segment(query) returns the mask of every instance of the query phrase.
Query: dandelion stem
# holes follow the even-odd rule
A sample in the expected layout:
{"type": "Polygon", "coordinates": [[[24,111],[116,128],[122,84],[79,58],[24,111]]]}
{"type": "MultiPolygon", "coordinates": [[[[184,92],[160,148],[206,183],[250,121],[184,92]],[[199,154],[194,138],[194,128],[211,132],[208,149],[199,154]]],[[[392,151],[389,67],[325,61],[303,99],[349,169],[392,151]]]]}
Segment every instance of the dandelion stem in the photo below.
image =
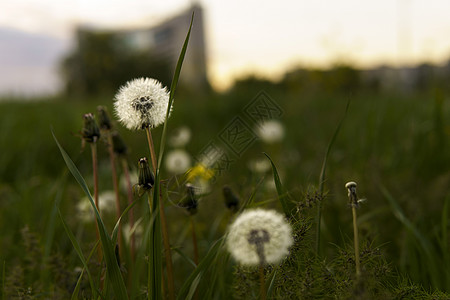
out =
{"type": "Polygon", "coordinates": [[[359,279],[360,273],[361,275],[360,266],[359,247],[358,229],[357,224],[357,218],[356,207],[354,206],[352,206],[353,223],[354,235],[354,242],[355,256],[356,270],[356,274],[359,279]]]}
{"type": "MultiPolygon", "coordinates": [[[[121,159],[122,168],[126,179],[127,187],[127,191],[128,205],[131,205],[133,201],[133,194],[131,181],[130,176],[126,159],[123,156],[121,159]]],[[[134,230],[131,232],[130,241],[131,255],[132,261],[134,261],[135,255],[135,237],[134,230]]],[[[130,228],[134,228],[134,222],[135,224],[134,215],[134,208],[131,208],[129,212],[129,216],[130,228]]]]}
{"type": "MultiPolygon", "coordinates": [[[[165,259],[166,263],[167,279],[169,299],[171,300],[175,299],[175,292],[174,281],[172,260],[170,247],[169,236],[167,228],[167,224],[164,209],[164,203],[162,199],[158,193],[157,196],[158,199],[152,199],[159,202],[160,215],[162,236],[163,236],[164,254],[165,259]]],[[[155,175],[160,171],[157,168],[157,163],[155,151],[152,137],[151,132],[149,127],[146,127],[147,138],[149,146],[153,168],[155,175]]],[[[155,185],[159,184],[159,182],[155,182],[155,185]]]]}
{"type": "MultiPolygon", "coordinates": [[[[94,142],[90,143],[91,147],[92,159],[93,170],[94,186],[94,199],[95,205],[99,213],[100,213],[99,201],[98,190],[98,170],[97,165],[98,167],[97,158],[97,148],[96,139],[94,142]]],[[[100,234],[98,224],[96,221],[96,229],[97,241],[100,241],[100,234]]],[[[102,257],[101,247],[98,247],[98,257],[99,263],[101,263],[102,257]]]]}
{"type": "Polygon", "coordinates": [[[259,268],[260,284],[260,299],[262,300],[266,300],[267,296],[266,295],[265,281],[264,270],[263,264],[260,264],[259,268]]]}
{"type": "MultiPolygon", "coordinates": [[[[113,147],[113,143],[111,135],[109,131],[107,134],[108,144],[108,150],[110,158],[112,176],[113,184],[115,195],[116,211],[117,219],[119,219],[121,215],[120,202],[120,198],[116,166],[116,158],[113,147]]],[[[122,254],[122,242],[121,225],[119,222],[118,227],[118,236],[119,256],[122,254]]]]}
{"type": "Polygon", "coordinates": [[[156,156],[154,148],[154,145],[150,129],[149,127],[146,127],[146,131],[147,137],[148,142],[151,156],[151,158],[153,169],[154,174],[156,175],[156,171],[157,165],[156,156]]]}
{"type": "Polygon", "coordinates": [[[165,216],[164,210],[163,201],[161,197],[159,197],[159,202],[161,222],[161,226],[163,237],[164,251],[166,263],[166,267],[168,284],[169,299],[175,299],[175,293],[173,273],[172,259],[171,254],[170,245],[165,216]]]}

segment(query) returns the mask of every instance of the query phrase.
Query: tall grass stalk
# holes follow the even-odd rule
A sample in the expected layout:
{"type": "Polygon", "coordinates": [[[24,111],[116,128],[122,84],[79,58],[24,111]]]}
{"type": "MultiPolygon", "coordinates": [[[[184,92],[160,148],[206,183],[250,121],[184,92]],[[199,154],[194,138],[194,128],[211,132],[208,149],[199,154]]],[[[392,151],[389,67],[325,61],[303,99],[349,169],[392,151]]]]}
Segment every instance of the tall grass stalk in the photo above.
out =
{"type": "MultiPolygon", "coordinates": [[[[159,183],[160,179],[160,164],[162,163],[165,144],[168,119],[173,104],[175,91],[177,86],[183,62],[187,48],[190,36],[194,16],[193,12],[191,19],[189,28],[179,57],[177,63],[171,85],[168,105],[160,143],[160,148],[158,160],[156,160],[156,156],[154,152],[153,143],[150,143],[151,139],[150,130],[147,130],[147,135],[152,156],[152,163],[154,163],[155,173],[154,199],[160,199],[159,183]]],[[[171,259],[166,255],[166,264],[168,260],[171,265],[167,265],[169,295],[170,299],[174,299],[175,296],[173,278],[173,274],[168,273],[173,271],[171,267],[172,263],[171,259]]],[[[159,212],[163,213],[159,214],[154,223],[154,232],[158,234],[159,225],[163,225],[159,222],[165,222],[165,217],[161,216],[165,213],[162,207],[159,212]]],[[[164,239],[165,241],[166,254],[170,255],[170,247],[168,239],[164,239]]],[[[154,201],[154,207],[158,209],[162,201],[154,201]]],[[[163,230],[168,230],[164,223],[163,230]]]]}
{"type": "MultiPolygon", "coordinates": [[[[97,227],[99,230],[101,246],[103,250],[104,260],[106,264],[106,268],[107,280],[112,288],[117,299],[128,299],[126,288],[117,261],[114,251],[114,246],[110,237],[100,216],[100,214],[90,193],[87,184],[79,171],[69,156],[61,146],[52,132],[54,138],[68,168],[79,184],[82,188],[89,200],[95,214],[97,227]]],[[[69,236],[76,250],[76,241],[73,235],[69,236]]],[[[59,210],[59,212],[64,225],[64,221],[59,210]]],[[[81,254],[80,258],[83,262],[83,257],[81,254]]],[[[70,231],[66,229],[68,235],[70,231]]]]}
{"type": "MultiPolygon", "coordinates": [[[[154,198],[153,201],[159,201],[159,209],[163,241],[164,251],[164,256],[166,264],[167,280],[169,299],[175,299],[175,293],[174,280],[172,259],[169,236],[167,228],[167,224],[166,219],[164,208],[164,202],[162,198],[159,194],[154,194],[154,198]]],[[[160,172],[157,168],[156,156],[152,136],[149,127],[146,127],[147,138],[150,151],[153,168],[155,174],[160,172]]],[[[159,188],[159,181],[155,180],[155,189],[157,185],[159,188]]]]}

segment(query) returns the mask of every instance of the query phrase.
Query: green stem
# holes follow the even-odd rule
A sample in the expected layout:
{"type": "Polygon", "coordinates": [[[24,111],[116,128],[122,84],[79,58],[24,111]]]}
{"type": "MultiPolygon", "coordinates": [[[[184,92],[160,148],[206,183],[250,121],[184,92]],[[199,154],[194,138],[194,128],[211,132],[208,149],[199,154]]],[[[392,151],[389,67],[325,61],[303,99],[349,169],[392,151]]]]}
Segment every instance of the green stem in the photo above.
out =
{"type": "Polygon", "coordinates": [[[356,273],[358,279],[361,273],[360,268],[359,246],[358,230],[357,223],[357,217],[356,208],[353,204],[352,207],[353,222],[354,236],[354,245],[355,253],[356,273]]]}
{"type": "MultiPolygon", "coordinates": [[[[166,263],[167,280],[169,299],[174,300],[175,298],[175,293],[174,280],[172,260],[170,246],[169,236],[168,232],[163,200],[158,192],[155,196],[159,199],[154,199],[154,201],[158,201],[159,205],[160,218],[162,235],[163,237],[164,255],[166,263]]],[[[152,137],[151,132],[149,127],[146,127],[146,131],[148,143],[150,151],[153,168],[155,175],[157,179],[160,176],[156,176],[159,171],[157,168],[157,163],[155,151],[152,137]]],[[[159,182],[155,181],[155,185],[159,185],[159,182]]]]}
{"type": "MultiPolygon", "coordinates": [[[[95,140],[93,143],[90,143],[91,147],[92,159],[93,170],[94,184],[94,199],[95,205],[99,213],[100,213],[99,201],[98,188],[98,170],[97,165],[98,167],[97,158],[97,145],[95,140]]],[[[101,247],[98,247],[98,258],[99,264],[101,264],[102,258],[102,252],[101,247]]],[[[96,229],[97,241],[100,241],[100,234],[98,224],[96,221],[96,229]]]]}
{"type": "MultiPolygon", "coordinates": [[[[119,219],[121,215],[120,201],[120,197],[118,181],[117,175],[116,164],[116,157],[114,152],[113,145],[112,137],[110,133],[111,132],[107,132],[108,146],[108,152],[109,152],[111,168],[113,184],[115,195],[116,211],[117,219],[119,219]]],[[[118,228],[118,239],[119,253],[119,257],[122,253],[122,241],[121,224],[119,221],[118,228]]]]}
{"type": "Polygon", "coordinates": [[[157,165],[156,156],[154,148],[154,145],[150,129],[149,127],[146,127],[146,131],[149,148],[150,150],[151,158],[153,169],[154,174],[156,175],[156,171],[157,165]]]}
{"type": "MultiPolygon", "coordinates": [[[[133,202],[133,194],[131,181],[130,176],[126,159],[123,157],[121,158],[122,168],[126,179],[127,187],[127,191],[128,205],[131,205],[133,202]]],[[[131,257],[133,262],[134,262],[135,256],[135,237],[134,230],[131,234],[130,239],[131,257]]],[[[131,208],[129,212],[129,216],[130,228],[134,228],[135,221],[134,216],[134,208],[131,208]]]]}

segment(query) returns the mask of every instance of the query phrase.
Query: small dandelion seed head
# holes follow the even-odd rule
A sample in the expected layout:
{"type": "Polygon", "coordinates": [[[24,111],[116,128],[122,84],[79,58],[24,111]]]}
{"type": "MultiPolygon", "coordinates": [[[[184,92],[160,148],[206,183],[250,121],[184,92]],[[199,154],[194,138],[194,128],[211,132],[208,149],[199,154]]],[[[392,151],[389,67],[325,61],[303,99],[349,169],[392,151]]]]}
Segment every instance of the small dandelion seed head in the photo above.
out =
{"type": "Polygon", "coordinates": [[[171,173],[176,174],[181,174],[186,172],[191,166],[191,156],[185,150],[179,149],[177,150],[173,150],[167,153],[166,157],[165,158],[165,166],[167,170],[171,173]]]}
{"type": "Polygon", "coordinates": [[[291,226],[287,223],[282,215],[272,210],[255,209],[243,212],[229,227],[227,238],[227,248],[235,259],[240,263],[244,265],[258,265],[264,263],[277,264],[289,254],[289,247],[293,244],[292,231],[291,226]]]}
{"type": "Polygon", "coordinates": [[[183,147],[187,145],[190,140],[192,134],[190,128],[186,126],[181,126],[173,131],[168,140],[169,145],[173,147],[183,147]]]}
{"type": "MultiPolygon", "coordinates": [[[[77,217],[83,222],[87,223],[95,220],[94,210],[93,210],[92,206],[87,197],[83,197],[76,205],[77,213],[77,217]]],[[[99,194],[99,210],[102,216],[109,213],[113,212],[115,208],[115,192],[111,190],[107,190],[99,194]]]]}
{"type": "Polygon", "coordinates": [[[122,124],[127,128],[131,130],[136,130],[143,129],[147,127],[154,128],[164,123],[169,102],[169,93],[166,88],[157,80],[150,78],[139,78],[130,81],[120,88],[114,99],[114,106],[116,114],[122,124]]]}
{"type": "Polygon", "coordinates": [[[260,139],[264,142],[270,144],[280,142],[284,139],[285,131],[283,125],[280,121],[276,120],[268,120],[258,124],[257,131],[257,133],[260,139]]]}

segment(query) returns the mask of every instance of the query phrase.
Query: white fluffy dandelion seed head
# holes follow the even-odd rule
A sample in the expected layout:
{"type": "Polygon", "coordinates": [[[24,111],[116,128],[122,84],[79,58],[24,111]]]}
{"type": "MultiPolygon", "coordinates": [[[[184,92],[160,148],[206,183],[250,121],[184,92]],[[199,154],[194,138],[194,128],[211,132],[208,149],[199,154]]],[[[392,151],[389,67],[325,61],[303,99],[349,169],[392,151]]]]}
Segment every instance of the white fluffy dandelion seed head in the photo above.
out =
{"type": "Polygon", "coordinates": [[[120,122],[127,128],[131,130],[138,130],[147,127],[154,128],[164,123],[169,102],[169,92],[159,81],[149,78],[139,78],[130,81],[120,88],[114,99],[114,104],[115,112],[120,122]]]}
{"type": "MultiPolygon", "coordinates": [[[[102,216],[105,214],[112,213],[115,209],[115,192],[111,190],[107,190],[99,194],[99,206],[100,212],[102,216]]],[[[83,222],[87,223],[95,220],[95,216],[94,211],[87,197],[83,197],[77,204],[76,208],[78,213],[77,215],[79,219],[83,222]]]]}
{"type": "Polygon", "coordinates": [[[188,126],[182,126],[173,131],[168,140],[169,144],[173,147],[183,147],[190,141],[192,133],[188,126]]]}
{"type": "Polygon", "coordinates": [[[261,174],[265,173],[270,170],[271,166],[269,161],[266,159],[253,159],[255,160],[251,160],[248,162],[248,166],[249,168],[252,172],[261,174]]]}
{"type": "Polygon", "coordinates": [[[191,166],[191,158],[189,154],[184,150],[178,149],[180,150],[173,150],[167,153],[165,160],[165,166],[166,168],[170,173],[177,174],[185,173],[191,166]]]}
{"type": "Polygon", "coordinates": [[[270,120],[262,122],[258,125],[257,129],[257,133],[263,142],[270,143],[268,144],[279,142],[283,140],[285,133],[282,123],[277,120],[270,120]]]}
{"type": "Polygon", "coordinates": [[[293,244],[292,231],[291,226],[287,223],[282,215],[272,210],[255,209],[243,212],[229,227],[227,239],[227,248],[235,259],[240,263],[244,265],[259,265],[261,261],[257,252],[257,248],[256,244],[251,242],[251,235],[255,232],[265,232],[268,238],[263,243],[263,252],[265,262],[271,264],[277,264],[289,254],[289,247],[293,244]]]}

